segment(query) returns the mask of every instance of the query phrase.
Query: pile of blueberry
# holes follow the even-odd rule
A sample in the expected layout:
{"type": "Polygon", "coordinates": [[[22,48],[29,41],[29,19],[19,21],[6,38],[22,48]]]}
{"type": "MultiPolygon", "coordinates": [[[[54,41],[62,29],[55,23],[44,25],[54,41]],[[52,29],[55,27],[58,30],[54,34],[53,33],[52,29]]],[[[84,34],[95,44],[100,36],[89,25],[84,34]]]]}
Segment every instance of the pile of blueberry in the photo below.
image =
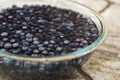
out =
{"type": "Polygon", "coordinates": [[[89,45],[93,42],[98,38],[98,30],[94,22],[89,18],[84,15],[77,12],[72,11],[72,10],[57,8],[58,7],[53,7],[49,5],[23,5],[23,7],[19,7],[15,5],[14,4],[11,8],[3,9],[0,13],[0,49],[3,50],[10,52],[14,54],[22,55],[35,56],[43,57],[46,56],[65,55],[67,53],[75,51],[85,47],[89,45]]]}

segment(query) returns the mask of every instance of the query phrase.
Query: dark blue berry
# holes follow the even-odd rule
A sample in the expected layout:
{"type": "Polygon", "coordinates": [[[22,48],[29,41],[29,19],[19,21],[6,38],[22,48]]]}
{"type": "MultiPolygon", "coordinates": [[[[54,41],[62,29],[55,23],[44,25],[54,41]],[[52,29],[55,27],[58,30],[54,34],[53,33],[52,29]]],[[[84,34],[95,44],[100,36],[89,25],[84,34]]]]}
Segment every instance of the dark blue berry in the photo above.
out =
{"type": "Polygon", "coordinates": [[[40,24],[44,24],[45,22],[45,20],[38,20],[37,23],[40,24]]]}
{"type": "Polygon", "coordinates": [[[71,42],[69,40],[65,40],[64,43],[65,44],[69,44],[71,42]]]}
{"type": "Polygon", "coordinates": [[[16,13],[21,13],[23,11],[21,10],[16,10],[16,13]]]}
{"type": "Polygon", "coordinates": [[[25,17],[26,22],[27,21],[30,21],[30,17],[25,17]]]}
{"type": "Polygon", "coordinates": [[[4,46],[4,48],[11,48],[12,44],[11,46],[11,43],[5,43],[4,46]]]}
{"type": "Polygon", "coordinates": [[[58,31],[55,29],[50,29],[51,32],[56,33],[58,31]]]}
{"type": "Polygon", "coordinates": [[[29,42],[25,41],[22,41],[22,44],[25,46],[29,46],[29,42]]]}
{"type": "Polygon", "coordinates": [[[56,50],[57,51],[62,51],[62,48],[61,47],[57,47],[56,50]]]}
{"type": "Polygon", "coordinates": [[[38,41],[39,40],[36,36],[35,38],[34,36],[33,41],[38,41]]]}
{"type": "Polygon", "coordinates": [[[44,54],[48,54],[48,52],[49,51],[45,50],[41,53],[44,54]]]}
{"type": "Polygon", "coordinates": [[[0,47],[3,47],[4,43],[5,42],[0,41],[0,47]]]}
{"type": "Polygon", "coordinates": [[[29,38],[33,37],[33,34],[29,33],[28,34],[27,32],[26,37],[29,38]]]}
{"type": "Polygon", "coordinates": [[[35,54],[39,53],[39,50],[38,49],[34,49],[33,52],[33,53],[37,53],[35,54]]]}
{"type": "Polygon", "coordinates": [[[23,26],[22,29],[26,30],[28,27],[27,26],[23,26]]]}
{"type": "Polygon", "coordinates": [[[8,33],[7,32],[4,32],[0,34],[2,36],[0,37],[4,37],[8,36],[8,33]]]}
{"type": "Polygon", "coordinates": [[[92,34],[88,31],[85,32],[85,37],[90,37],[91,35],[92,34]]]}
{"type": "Polygon", "coordinates": [[[3,38],[2,41],[5,42],[9,41],[9,39],[7,38],[3,38]]]}
{"type": "Polygon", "coordinates": [[[36,45],[40,43],[39,41],[34,41],[33,44],[37,44],[36,45]]]}
{"type": "Polygon", "coordinates": [[[50,40],[51,45],[52,44],[55,44],[55,41],[54,40],[50,40]]]}
{"type": "Polygon", "coordinates": [[[82,40],[81,43],[85,45],[89,43],[85,40],[82,40]]]}
{"type": "Polygon", "coordinates": [[[22,46],[22,50],[27,50],[29,48],[26,46],[22,46]]]}
{"type": "Polygon", "coordinates": [[[4,16],[2,15],[0,15],[0,20],[4,19],[4,16]]]}
{"type": "Polygon", "coordinates": [[[40,51],[44,51],[46,49],[44,47],[40,46],[39,49],[40,51]]]}
{"type": "Polygon", "coordinates": [[[10,39],[10,42],[13,43],[17,40],[14,39],[10,39]]]}
{"type": "Polygon", "coordinates": [[[14,33],[18,34],[22,33],[22,30],[18,30],[14,33]]]}
{"type": "Polygon", "coordinates": [[[91,31],[91,33],[96,34],[98,33],[98,29],[96,28],[92,28],[91,31]]]}
{"type": "Polygon", "coordinates": [[[13,43],[12,45],[14,48],[19,47],[19,43],[13,43]]]}
{"type": "Polygon", "coordinates": [[[48,45],[50,43],[48,41],[44,41],[43,44],[44,45],[48,45]]]}
{"type": "Polygon", "coordinates": [[[32,38],[26,38],[26,41],[31,42],[33,41],[32,38]]]}

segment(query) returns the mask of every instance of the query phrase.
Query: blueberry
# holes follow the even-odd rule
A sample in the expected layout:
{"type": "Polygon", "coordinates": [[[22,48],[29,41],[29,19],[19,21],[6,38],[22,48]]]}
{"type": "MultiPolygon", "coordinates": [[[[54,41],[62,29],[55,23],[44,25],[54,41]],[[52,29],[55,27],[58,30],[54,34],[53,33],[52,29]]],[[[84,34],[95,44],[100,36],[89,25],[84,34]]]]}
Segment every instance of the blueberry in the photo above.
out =
{"type": "Polygon", "coordinates": [[[36,62],[31,62],[31,65],[37,67],[38,65],[38,63],[36,62]]]}
{"type": "Polygon", "coordinates": [[[22,33],[19,34],[22,36],[24,36],[26,34],[22,32],[22,33]]]}
{"type": "Polygon", "coordinates": [[[85,37],[90,37],[91,35],[91,33],[89,31],[85,31],[85,37]]]}
{"type": "Polygon", "coordinates": [[[44,41],[43,44],[44,45],[48,45],[50,43],[48,41],[44,41]]]}
{"type": "Polygon", "coordinates": [[[51,32],[56,33],[58,31],[55,29],[50,29],[51,32]]]}
{"type": "Polygon", "coordinates": [[[18,30],[14,33],[18,34],[22,33],[22,30],[18,30]]]}
{"type": "Polygon", "coordinates": [[[77,38],[76,37],[75,42],[80,43],[81,41],[81,39],[80,38],[77,38]]]}
{"type": "Polygon", "coordinates": [[[27,50],[29,48],[26,46],[22,46],[22,50],[27,50]]]}
{"type": "Polygon", "coordinates": [[[10,51],[15,54],[19,54],[21,51],[21,49],[19,47],[18,49],[14,49],[10,51]]]}
{"type": "Polygon", "coordinates": [[[98,32],[97,28],[92,28],[91,31],[91,33],[95,34],[99,33],[98,32]]]}
{"type": "Polygon", "coordinates": [[[82,40],[81,43],[85,45],[89,43],[85,40],[82,40]]]}
{"type": "Polygon", "coordinates": [[[10,39],[10,42],[13,43],[17,40],[14,39],[10,39]]]}
{"type": "Polygon", "coordinates": [[[3,22],[2,25],[4,26],[8,26],[8,23],[7,22],[3,22]]]}
{"type": "Polygon", "coordinates": [[[25,41],[22,41],[22,44],[25,46],[29,46],[29,42],[25,41]]]}
{"type": "Polygon", "coordinates": [[[53,48],[55,46],[52,44],[48,44],[48,47],[53,48]]]}
{"type": "Polygon", "coordinates": [[[39,53],[39,50],[38,49],[34,49],[33,52],[33,53],[37,53],[35,54],[39,53]]]}
{"type": "Polygon", "coordinates": [[[24,67],[27,68],[31,67],[31,62],[24,62],[24,67]]]}
{"type": "Polygon", "coordinates": [[[24,26],[27,26],[29,24],[26,22],[22,22],[23,27],[24,26]]]}
{"type": "Polygon", "coordinates": [[[20,61],[16,61],[15,64],[15,66],[20,66],[20,61]]]}
{"type": "Polygon", "coordinates": [[[16,13],[21,13],[23,11],[21,10],[16,10],[16,13]]]}
{"type": "Polygon", "coordinates": [[[25,17],[26,22],[27,21],[30,21],[30,17],[25,17]]]}
{"type": "Polygon", "coordinates": [[[22,29],[26,30],[28,27],[27,26],[23,26],[22,29]]]}
{"type": "Polygon", "coordinates": [[[8,19],[12,19],[14,17],[12,16],[8,16],[8,19]]]}
{"type": "Polygon", "coordinates": [[[26,36],[28,38],[30,38],[34,36],[30,33],[27,33],[26,36]]]}
{"type": "Polygon", "coordinates": [[[55,41],[54,40],[50,40],[51,45],[52,44],[55,44],[55,41]]]}
{"type": "Polygon", "coordinates": [[[30,47],[31,49],[35,49],[39,47],[35,45],[31,45],[30,47]]]}
{"type": "Polygon", "coordinates": [[[51,48],[49,47],[48,46],[47,51],[51,51],[51,48]]]}
{"type": "Polygon", "coordinates": [[[0,47],[3,47],[4,43],[5,42],[0,41],[0,47]]]}
{"type": "Polygon", "coordinates": [[[94,24],[92,20],[88,19],[87,22],[90,24],[94,24]]]}
{"type": "Polygon", "coordinates": [[[11,60],[11,59],[4,57],[3,60],[6,65],[10,65],[12,61],[11,60]]]}
{"type": "Polygon", "coordinates": [[[15,48],[18,47],[19,47],[19,43],[15,43],[11,45],[15,48]]]}
{"type": "Polygon", "coordinates": [[[52,21],[60,21],[62,19],[59,17],[52,19],[52,21]]]}
{"type": "Polygon", "coordinates": [[[44,72],[45,70],[45,65],[44,64],[40,64],[38,71],[40,72],[44,72]]]}
{"type": "Polygon", "coordinates": [[[45,48],[41,46],[42,47],[39,47],[40,52],[41,51],[44,51],[45,49],[45,48]]]}
{"type": "Polygon", "coordinates": [[[6,42],[10,39],[6,38],[3,38],[2,41],[4,42],[6,42]]]}
{"type": "Polygon", "coordinates": [[[37,23],[42,24],[46,23],[45,22],[45,20],[38,20],[37,23]]]}
{"type": "Polygon", "coordinates": [[[92,34],[91,37],[92,35],[92,39],[97,39],[98,35],[99,34],[92,34]]]}
{"type": "Polygon", "coordinates": [[[0,20],[4,19],[4,16],[2,15],[0,15],[0,20]]]}
{"type": "Polygon", "coordinates": [[[69,27],[74,26],[74,24],[70,22],[71,23],[67,22],[66,23],[62,23],[63,26],[71,26],[69,27]]]}
{"type": "Polygon", "coordinates": [[[4,48],[11,48],[12,44],[11,46],[11,43],[5,43],[4,46],[4,48]]]}
{"type": "Polygon", "coordinates": [[[38,41],[39,39],[35,37],[34,36],[33,41],[38,41]]]}
{"type": "Polygon", "coordinates": [[[45,50],[41,53],[44,54],[45,54],[45,55],[49,53],[47,52],[49,51],[45,50]]]}
{"type": "Polygon", "coordinates": [[[64,43],[65,44],[69,44],[71,42],[69,40],[65,40],[64,43]]]}
{"type": "Polygon", "coordinates": [[[40,43],[39,41],[34,41],[33,44],[37,44],[36,45],[40,43]]]}
{"type": "Polygon", "coordinates": [[[56,50],[57,51],[61,51],[63,49],[61,47],[57,47],[56,50]]]}
{"type": "Polygon", "coordinates": [[[49,52],[48,55],[50,56],[54,56],[56,54],[53,52],[49,52]]]}
{"type": "Polygon", "coordinates": [[[7,32],[4,32],[0,34],[2,36],[0,37],[4,37],[8,36],[8,33],[7,32]]]}
{"type": "Polygon", "coordinates": [[[15,5],[12,5],[12,8],[15,9],[17,8],[17,5],[13,4],[15,5]]]}
{"type": "Polygon", "coordinates": [[[40,28],[38,32],[42,33],[44,31],[41,29],[40,28]]]}
{"type": "Polygon", "coordinates": [[[31,38],[26,38],[26,41],[31,42],[34,40],[31,38]]]}
{"type": "Polygon", "coordinates": [[[43,47],[43,44],[38,44],[38,47],[43,47]]]}
{"type": "Polygon", "coordinates": [[[25,9],[28,9],[29,8],[28,5],[23,5],[24,10],[25,9]]]}

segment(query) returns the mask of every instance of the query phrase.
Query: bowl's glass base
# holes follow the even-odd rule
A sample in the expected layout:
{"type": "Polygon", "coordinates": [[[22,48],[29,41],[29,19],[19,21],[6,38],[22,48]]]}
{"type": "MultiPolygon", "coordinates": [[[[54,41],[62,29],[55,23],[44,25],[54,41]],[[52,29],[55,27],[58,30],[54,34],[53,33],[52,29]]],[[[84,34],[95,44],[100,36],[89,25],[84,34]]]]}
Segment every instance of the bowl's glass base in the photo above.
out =
{"type": "MultiPolygon", "coordinates": [[[[55,75],[53,79],[52,77],[48,79],[48,78],[46,79],[49,80],[72,80],[70,79],[75,80],[76,80],[76,77],[78,80],[78,78],[81,74],[82,78],[84,78],[86,80],[93,80],[93,78],[88,74],[84,71],[81,65],[77,66],[74,67],[76,67],[76,71],[74,73],[67,75],[64,76],[60,78],[56,77],[55,79],[55,75]]],[[[13,77],[9,78],[7,77],[7,79],[10,80],[19,80],[14,78],[16,77],[12,78],[13,77]]],[[[3,73],[2,77],[5,78],[6,78],[6,77],[3,73]]],[[[33,79],[32,78],[29,80],[36,80],[35,78],[33,79]]],[[[38,80],[42,80],[40,79],[36,79],[38,80]]],[[[45,79],[41,79],[43,80],[47,80],[45,79]]],[[[48,77],[49,77],[50,76],[46,76],[48,77]]],[[[22,76],[21,75],[21,77],[22,77],[22,76]]],[[[79,79],[79,80],[80,80],[81,79],[79,79]]]]}

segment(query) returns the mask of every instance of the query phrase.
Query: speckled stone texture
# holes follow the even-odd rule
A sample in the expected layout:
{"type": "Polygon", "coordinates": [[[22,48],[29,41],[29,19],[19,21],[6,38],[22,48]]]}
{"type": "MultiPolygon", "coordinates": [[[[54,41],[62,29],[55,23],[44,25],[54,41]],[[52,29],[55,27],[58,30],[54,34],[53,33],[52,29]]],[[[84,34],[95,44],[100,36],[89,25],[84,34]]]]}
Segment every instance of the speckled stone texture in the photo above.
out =
{"type": "MultiPolygon", "coordinates": [[[[86,72],[93,77],[93,80],[120,80],[120,41],[119,43],[120,39],[120,30],[119,32],[120,28],[120,19],[119,21],[120,17],[120,0],[74,0],[74,1],[85,4],[86,5],[92,8],[101,14],[104,18],[107,24],[108,24],[109,32],[108,38],[105,40],[104,44],[103,44],[97,49],[96,49],[94,53],[89,60],[83,67],[84,67],[84,71],[86,72]]],[[[75,79],[74,74],[73,77],[69,80],[84,80],[83,77],[81,77],[77,72],[75,73],[79,76],[76,78],[75,79]]],[[[1,77],[0,80],[6,80],[6,79],[1,77]]],[[[62,80],[64,80],[63,78],[62,80]]],[[[67,78],[66,80],[68,80],[67,78]]]]}

